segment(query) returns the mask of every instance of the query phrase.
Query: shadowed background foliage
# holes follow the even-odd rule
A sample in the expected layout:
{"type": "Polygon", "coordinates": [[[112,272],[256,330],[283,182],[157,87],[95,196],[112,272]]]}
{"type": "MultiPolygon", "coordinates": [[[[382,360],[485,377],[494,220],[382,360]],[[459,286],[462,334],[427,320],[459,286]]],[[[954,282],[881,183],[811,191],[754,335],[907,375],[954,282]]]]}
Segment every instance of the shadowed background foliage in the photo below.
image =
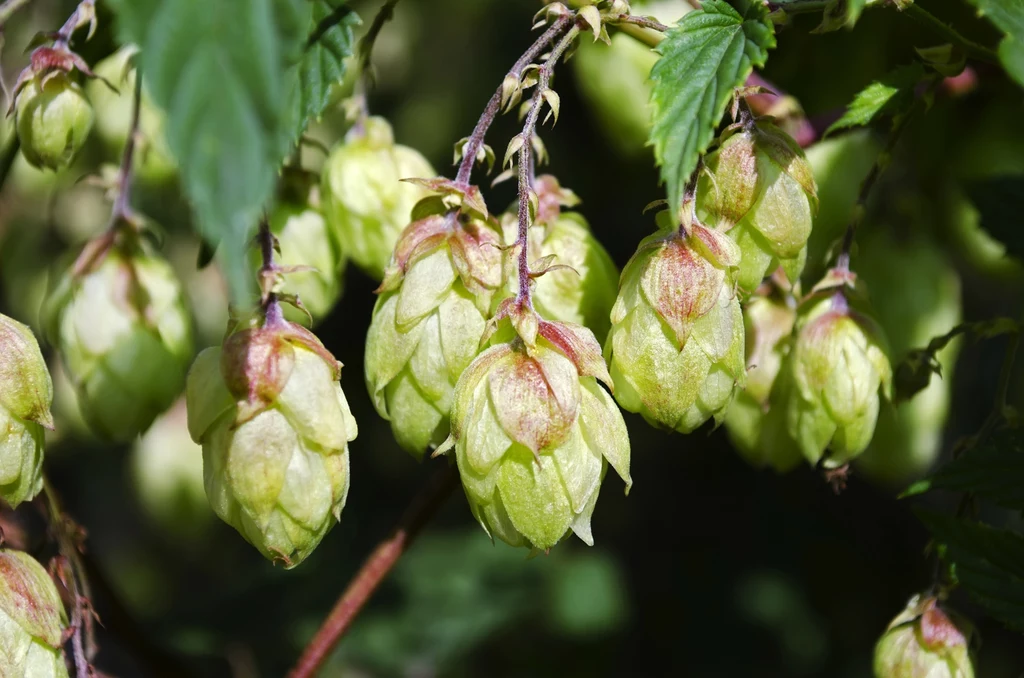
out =
{"type": "MultiPolygon", "coordinates": [[[[363,613],[322,674],[326,676],[869,676],[872,647],[889,620],[932,579],[926,531],[897,495],[901,484],[874,483],[857,472],[839,496],[808,467],[782,477],[751,468],[733,452],[723,431],[706,428],[690,436],[668,435],[629,415],[635,487],[627,499],[612,478],[594,517],[595,548],[571,539],[541,558],[491,542],[473,521],[461,496],[452,497],[363,613]]],[[[389,428],[374,412],[362,380],[363,346],[376,284],[350,266],[343,299],[316,333],[345,365],[342,382],[361,430],[352,448],[352,489],[342,520],[305,564],[290,572],[274,568],[210,513],[196,487],[196,460],[182,421],[156,429],[147,441],[171,453],[146,464],[144,452],[104,445],[88,436],[58,382],[58,432],[48,449],[50,473],[71,514],[89,530],[89,555],[104,576],[94,601],[105,622],[97,664],[115,676],[176,675],[282,676],[363,558],[389,530],[438,461],[417,464],[393,442],[389,428]],[[180,466],[192,490],[161,489],[180,466]]],[[[996,70],[979,67],[969,92],[943,95],[903,143],[873,199],[861,238],[882,230],[905,247],[901,263],[912,272],[924,240],[937,246],[960,280],[965,319],[1020,314],[1024,269],[977,229],[977,215],[956,187],[960,181],[999,171],[1024,173],[1024,96],[996,70]]],[[[397,140],[420,150],[439,168],[449,168],[452,143],[466,135],[508,67],[530,42],[529,25],[539,2],[486,0],[405,0],[379,40],[370,108],[392,120],[397,140]]],[[[583,198],[582,212],[621,268],[654,222],[640,210],[662,195],[649,149],[628,151],[584,94],[583,69],[571,63],[556,78],[562,101],[561,123],[541,131],[552,158],[550,170],[583,198]]],[[[49,266],[61,253],[104,228],[108,209],[98,189],[74,181],[115,156],[94,139],[75,168],[57,177],[34,172],[17,159],[0,203],[0,311],[33,324],[49,266]]],[[[854,32],[809,35],[816,19],[805,16],[781,30],[765,76],[799,100],[813,122],[827,124],[858,91],[935,40],[895,11],[869,10],[854,32]]],[[[187,282],[203,344],[219,340],[227,299],[216,273],[193,271],[198,248],[175,185],[141,182],[136,203],[166,230],[163,247],[187,282]]],[[[988,414],[1002,355],[1000,342],[963,345],[956,368],[943,376],[954,386],[950,416],[934,425],[946,443],[976,430],[988,414]]],[[[808,269],[818,272],[879,142],[871,132],[858,132],[835,144],[822,189],[822,212],[808,269]]],[[[977,622],[981,638],[977,675],[1012,678],[1024,671],[1024,645],[962,598],[952,602],[977,622]]],[[[10,25],[3,54],[7,83],[24,63],[23,50],[34,30],[58,24],[72,4],[40,1],[10,25]]],[[[896,308],[918,288],[932,289],[935,279],[879,275],[873,298],[896,308]]],[[[996,34],[960,3],[939,0],[928,9],[990,45],[996,34]]],[[[100,33],[81,50],[88,61],[111,52],[110,17],[101,12],[100,33]]],[[[339,108],[313,130],[329,145],[345,131],[339,108]]],[[[497,150],[517,131],[514,117],[500,119],[488,139],[497,150]]],[[[512,202],[515,188],[502,183],[487,196],[492,207],[512,202]]],[[[881,466],[907,452],[895,445],[874,452],[881,466]]],[[[34,526],[28,505],[4,524],[34,526]]],[[[1020,525],[1020,516],[995,514],[990,522],[1020,525]]],[[[379,3],[354,3],[367,22],[379,3]]],[[[315,167],[323,157],[308,149],[306,162],[315,167]]],[[[925,501],[948,511],[942,497],[925,501]]]]}

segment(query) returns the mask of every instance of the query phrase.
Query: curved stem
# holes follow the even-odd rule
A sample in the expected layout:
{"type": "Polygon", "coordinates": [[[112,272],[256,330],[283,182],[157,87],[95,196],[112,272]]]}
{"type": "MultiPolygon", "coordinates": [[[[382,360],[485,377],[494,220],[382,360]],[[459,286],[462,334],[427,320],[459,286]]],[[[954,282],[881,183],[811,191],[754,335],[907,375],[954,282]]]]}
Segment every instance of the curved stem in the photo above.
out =
{"type": "Polygon", "coordinates": [[[365,604],[418,534],[443,504],[458,484],[459,477],[455,468],[446,461],[443,468],[439,469],[429,483],[412,502],[390,536],[379,544],[364,562],[356,575],[350,582],[313,638],[307,645],[288,678],[310,678],[315,675],[365,604]]]}
{"type": "Polygon", "coordinates": [[[0,7],[0,31],[13,14],[23,7],[28,4],[31,0],[6,0],[0,7]]]}
{"type": "MultiPolygon", "coordinates": [[[[501,85],[488,102],[462,151],[463,155],[455,181],[461,185],[468,185],[476,161],[476,157],[483,144],[487,132],[500,110],[503,87],[501,85]]],[[[535,61],[549,44],[570,27],[573,21],[571,17],[559,17],[530,47],[513,66],[507,75],[519,78],[526,67],[535,61]]]]}

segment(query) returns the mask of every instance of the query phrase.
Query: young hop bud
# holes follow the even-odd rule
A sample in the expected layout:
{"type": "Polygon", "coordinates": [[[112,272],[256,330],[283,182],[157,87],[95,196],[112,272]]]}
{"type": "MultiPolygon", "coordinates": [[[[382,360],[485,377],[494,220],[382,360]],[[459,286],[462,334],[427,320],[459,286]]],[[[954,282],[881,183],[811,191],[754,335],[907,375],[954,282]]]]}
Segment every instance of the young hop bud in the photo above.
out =
{"type": "Polygon", "coordinates": [[[612,327],[605,345],[617,401],[626,410],[642,414],[647,421],[688,434],[710,418],[720,421],[745,375],[743,319],[733,280],[734,268],[739,262],[739,248],[724,234],[693,221],[686,231],[669,226],[643,240],[624,270],[618,297],[611,314],[612,327]]]}
{"type": "Polygon", "coordinates": [[[626,484],[627,494],[632,483],[629,471],[630,447],[626,425],[611,396],[597,383],[612,384],[593,333],[581,326],[538,320],[531,310],[519,310],[520,317],[512,320],[518,328],[533,327],[521,339],[505,329],[494,337],[508,340],[492,346],[477,357],[458,380],[452,411],[451,436],[438,453],[454,450],[463,486],[474,516],[488,534],[514,546],[527,546],[540,550],[550,549],[571,531],[590,546],[593,542],[590,521],[609,462],[626,484]]]}
{"type": "Polygon", "coordinates": [[[190,316],[184,306],[181,286],[169,264],[161,258],[141,251],[128,252],[116,247],[82,270],[71,269],[65,274],[47,300],[43,312],[50,341],[58,348],[77,393],[82,414],[95,433],[102,438],[126,442],[146,430],[157,416],[168,408],[181,393],[193,348],[190,316]]]}
{"type": "Polygon", "coordinates": [[[133,449],[131,463],[134,488],[139,504],[150,519],[173,536],[177,542],[194,541],[203,536],[213,517],[204,490],[202,448],[191,439],[188,429],[185,400],[181,397],[169,411],[155,421],[152,427],[138,440],[133,449]]]}
{"type": "Polygon", "coordinates": [[[239,330],[227,339],[223,347],[208,348],[198,356],[189,373],[186,393],[189,433],[202,446],[206,493],[214,512],[269,559],[290,568],[304,561],[338,520],[345,505],[350,483],[348,443],[356,438],[357,426],[340,385],[341,366],[313,334],[297,324],[283,323],[239,330]]]}
{"type": "Polygon", "coordinates": [[[478,353],[494,295],[501,284],[502,265],[499,233],[489,221],[451,214],[432,214],[407,226],[396,247],[395,256],[380,290],[366,341],[365,374],[367,385],[379,415],[389,420],[396,439],[402,447],[419,459],[428,448],[440,444],[447,437],[453,389],[460,375],[478,353]]]}
{"type": "Polygon", "coordinates": [[[3,548],[0,552],[0,675],[39,678],[67,678],[68,674],[62,651],[63,635],[68,625],[65,611],[56,586],[42,565],[26,553],[3,548]]]}
{"type": "Polygon", "coordinates": [[[0,497],[13,508],[35,496],[42,489],[42,465],[44,449],[44,428],[53,429],[53,419],[50,411],[53,395],[51,378],[35,337],[28,327],[0,314],[0,497]]]}
{"type": "Polygon", "coordinates": [[[816,186],[812,172],[801,148],[789,135],[765,119],[747,119],[727,128],[720,146],[706,158],[707,173],[702,177],[698,193],[704,198],[699,207],[703,215],[720,229],[728,232],[738,245],[742,253],[737,279],[740,289],[752,293],[767,275],[781,265],[790,281],[796,283],[806,260],[806,247],[818,203],[816,186]]]}
{"type": "MultiPolygon", "coordinates": [[[[571,191],[561,188],[554,177],[547,175],[536,178],[534,189],[538,196],[538,212],[529,232],[529,260],[533,273],[540,274],[535,281],[532,298],[535,310],[543,317],[558,321],[584,325],[593,331],[599,342],[603,342],[610,326],[609,315],[617,293],[619,273],[609,254],[591,232],[586,220],[578,213],[561,211],[562,206],[574,207],[579,201],[571,191]]],[[[506,247],[514,245],[518,237],[518,215],[509,211],[502,218],[504,240],[506,247]]],[[[507,293],[514,295],[518,290],[518,262],[515,256],[505,258],[508,268],[506,278],[507,293]]]]}
{"type": "Polygon", "coordinates": [[[940,609],[934,597],[913,596],[903,612],[892,621],[876,646],[874,656],[874,675],[878,678],[973,678],[975,674],[969,648],[972,627],[968,622],[953,612],[940,609]]]}
{"type": "Polygon", "coordinates": [[[58,70],[34,75],[19,85],[14,105],[17,131],[24,157],[32,165],[41,169],[61,170],[69,166],[85,143],[93,124],[94,116],[93,110],[80,85],[74,82],[67,73],[58,70]]]}
{"type": "MultiPolygon", "coordinates": [[[[119,157],[123,150],[131,128],[134,102],[136,69],[128,62],[137,50],[134,46],[125,46],[96,64],[93,70],[97,77],[86,82],[86,92],[96,111],[96,131],[108,150],[119,157]],[[112,90],[105,82],[113,83],[118,91],[112,90]]],[[[165,138],[165,116],[162,110],[153,103],[144,87],[140,101],[139,122],[140,139],[136,151],[134,170],[143,180],[158,182],[169,180],[176,173],[176,165],[165,138]]]]}
{"type": "Polygon", "coordinates": [[[428,194],[423,188],[401,179],[432,177],[435,173],[428,161],[416,150],[395,143],[390,125],[383,118],[371,117],[364,121],[362,130],[354,129],[345,141],[333,150],[323,169],[323,192],[327,222],[337,234],[344,253],[369,275],[378,280],[382,279],[399,235],[409,222],[412,207],[428,194]]]}
{"type": "MultiPolygon", "coordinates": [[[[284,275],[284,282],[280,290],[283,294],[296,295],[314,322],[318,322],[329,313],[341,296],[345,262],[335,235],[327,226],[322,214],[311,206],[285,203],[277,206],[270,214],[270,227],[280,246],[278,262],[282,267],[298,267],[284,275]]],[[[284,310],[286,318],[295,322],[310,322],[304,312],[290,305],[286,305],[284,310]]],[[[254,247],[253,255],[258,258],[258,253],[254,247]]]]}
{"type": "Polygon", "coordinates": [[[787,431],[786,403],[792,390],[791,370],[781,372],[782,362],[791,349],[790,337],[796,320],[795,302],[775,287],[766,294],[753,297],[747,304],[743,312],[746,342],[747,379],[745,388],[737,394],[725,417],[725,427],[734,446],[749,463],[756,467],[770,466],[779,472],[785,472],[796,466],[802,459],[799,448],[787,431]]]}
{"type": "Polygon", "coordinates": [[[790,357],[792,374],[795,385],[787,407],[789,432],[797,442],[804,457],[814,466],[824,458],[825,467],[834,468],[846,464],[865,450],[872,439],[882,397],[889,397],[892,375],[885,338],[880,328],[870,315],[866,305],[850,285],[853,275],[846,272],[849,282],[838,287],[828,278],[813,291],[800,310],[797,322],[798,335],[790,357]]]}

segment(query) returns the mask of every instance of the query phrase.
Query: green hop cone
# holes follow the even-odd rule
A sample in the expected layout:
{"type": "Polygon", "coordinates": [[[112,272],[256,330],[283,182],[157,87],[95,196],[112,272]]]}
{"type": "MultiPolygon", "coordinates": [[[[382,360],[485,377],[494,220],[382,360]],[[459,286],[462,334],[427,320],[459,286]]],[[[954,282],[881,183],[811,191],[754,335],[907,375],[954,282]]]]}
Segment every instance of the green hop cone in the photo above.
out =
{"type": "Polygon", "coordinates": [[[790,338],[796,319],[795,302],[790,295],[773,286],[768,293],[755,296],[745,305],[744,314],[747,366],[747,379],[745,388],[737,394],[725,417],[725,427],[734,446],[749,463],[756,467],[770,466],[779,472],[785,472],[796,466],[802,458],[795,442],[788,434],[785,404],[792,390],[792,379],[790,371],[781,372],[782,363],[791,346],[790,338]]]}
{"type": "Polygon", "coordinates": [[[22,502],[33,498],[42,489],[42,467],[44,448],[44,428],[53,429],[53,420],[50,410],[53,397],[52,381],[35,337],[29,328],[0,313],[0,497],[13,508],[22,502]]]}
{"type": "Polygon", "coordinates": [[[16,127],[23,155],[30,164],[41,169],[61,170],[69,166],[85,143],[93,124],[94,116],[93,110],[80,85],[74,82],[67,73],[58,70],[34,75],[19,84],[15,102],[16,127]]]}
{"type": "Polygon", "coordinates": [[[801,148],[788,134],[765,119],[743,121],[727,128],[718,148],[706,157],[707,172],[702,176],[698,192],[704,199],[697,204],[700,213],[735,240],[742,253],[736,281],[742,291],[754,292],[766,276],[781,265],[791,283],[797,282],[806,260],[806,249],[818,203],[817,190],[812,171],[801,148]]]}
{"type": "MultiPolygon", "coordinates": [[[[591,232],[586,220],[578,213],[561,211],[562,206],[573,206],[579,202],[573,192],[561,188],[554,177],[547,175],[535,179],[534,189],[538,197],[539,210],[529,232],[529,258],[531,271],[542,274],[535,279],[532,298],[534,307],[543,317],[558,321],[584,325],[593,331],[599,342],[603,342],[610,326],[609,315],[617,293],[618,272],[609,254],[591,232]]],[[[504,242],[507,247],[514,245],[518,238],[518,215],[509,211],[502,219],[504,242]]],[[[518,257],[505,257],[508,268],[506,276],[507,293],[514,295],[518,290],[518,257]]]]}
{"type": "Polygon", "coordinates": [[[433,177],[435,173],[428,161],[416,150],[395,143],[390,125],[382,118],[372,117],[364,121],[362,131],[353,130],[345,141],[333,150],[325,163],[322,182],[325,216],[330,227],[337,233],[343,252],[368,274],[378,280],[382,279],[397,240],[410,219],[412,207],[428,194],[422,187],[402,180],[409,178],[433,177]]]}
{"type": "Polygon", "coordinates": [[[136,443],[132,451],[131,463],[133,483],[138,502],[147,516],[174,537],[177,543],[195,541],[202,537],[211,523],[212,515],[204,490],[202,448],[191,439],[187,425],[186,404],[182,397],[170,410],[155,421],[153,425],[136,443]]]}
{"type": "Polygon", "coordinates": [[[627,494],[632,483],[629,472],[630,447],[626,425],[612,397],[597,383],[612,384],[593,333],[581,326],[538,320],[531,310],[520,310],[512,320],[525,336],[520,340],[500,331],[494,338],[509,339],[482,352],[463,373],[457,384],[452,412],[451,436],[438,453],[453,449],[470,509],[487,533],[513,546],[527,546],[543,551],[551,548],[571,532],[588,544],[593,544],[590,521],[609,462],[625,482],[627,494]]]}
{"type": "Polygon", "coordinates": [[[169,408],[182,391],[193,347],[190,317],[183,303],[183,290],[170,265],[163,259],[140,250],[129,252],[116,247],[104,253],[95,249],[99,241],[92,242],[77,263],[65,273],[46,301],[43,312],[50,342],[58,348],[77,393],[83,417],[98,436],[115,441],[129,441],[148,428],[156,417],[169,408]]]}
{"type": "Polygon", "coordinates": [[[68,674],[62,651],[63,635],[68,625],[64,608],[56,586],[42,565],[26,553],[3,548],[0,552],[0,675],[33,678],[67,678],[68,674]]]}
{"type": "MultiPolygon", "coordinates": [[[[281,294],[297,296],[315,324],[323,319],[332,309],[342,294],[343,274],[345,263],[335,236],[327,226],[322,214],[312,206],[284,203],[277,206],[270,214],[270,228],[278,242],[280,253],[277,263],[284,267],[298,267],[285,274],[283,284],[279,287],[281,294]]],[[[289,305],[285,309],[286,318],[295,322],[308,322],[308,317],[300,310],[289,305]]],[[[258,259],[258,252],[253,250],[254,257],[258,259]]]]}
{"type": "Polygon", "coordinates": [[[733,269],[739,262],[739,249],[726,235],[693,222],[687,232],[668,227],[644,239],[622,273],[619,294],[611,314],[612,325],[605,347],[617,401],[625,410],[642,414],[647,421],[688,434],[711,418],[721,421],[737,387],[743,385],[745,374],[743,320],[733,281],[733,269]]]}
{"type": "Polygon", "coordinates": [[[889,398],[892,376],[887,346],[882,330],[874,320],[867,305],[852,286],[855,280],[852,274],[844,272],[837,287],[834,270],[802,304],[797,321],[797,337],[792,351],[783,369],[791,369],[795,387],[787,403],[788,428],[807,461],[813,465],[822,461],[827,468],[837,468],[851,461],[865,450],[872,439],[883,396],[889,398]]]}
{"type": "MultiPolygon", "coordinates": [[[[96,131],[109,152],[118,156],[122,153],[132,124],[136,71],[129,61],[137,50],[134,46],[125,46],[95,65],[93,70],[97,77],[86,82],[86,92],[96,111],[96,131]],[[105,82],[113,83],[118,91],[112,90],[105,82]]],[[[144,87],[140,103],[139,118],[140,143],[136,149],[134,171],[146,181],[157,182],[169,180],[176,172],[176,165],[165,138],[165,116],[162,110],[153,103],[144,87]]]]}
{"type": "Polygon", "coordinates": [[[305,560],[339,518],[347,498],[350,480],[348,443],[356,438],[357,426],[340,385],[341,366],[314,335],[297,324],[283,322],[238,330],[220,346],[204,350],[190,369],[186,393],[189,433],[202,446],[206,494],[215,513],[234,528],[267,558],[291,568],[305,560]]]}
{"type": "MultiPolygon", "coordinates": [[[[859,240],[855,266],[859,276],[872,290],[900,290],[899,294],[882,294],[873,299],[878,318],[890,343],[895,365],[912,350],[923,348],[935,337],[943,335],[962,321],[960,277],[943,250],[931,241],[917,236],[903,241],[893,237],[888,228],[882,228],[859,240]]],[[[858,461],[858,469],[874,480],[901,488],[929,470],[937,459],[943,447],[943,434],[952,399],[952,377],[961,343],[954,341],[936,354],[942,375],[931,375],[927,387],[910,399],[881,410],[874,440],[858,461]]]]}
{"type": "Polygon", "coordinates": [[[402,447],[419,459],[429,447],[442,443],[448,435],[449,415],[456,381],[478,352],[495,293],[501,284],[501,235],[490,222],[479,218],[456,217],[452,214],[431,214],[409,225],[397,244],[394,260],[381,287],[366,340],[365,371],[367,386],[379,415],[389,420],[396,439],[402,447]]]}
{"type": "Polygon", "coordinates": [[[893,620],[875,647],[874,660],[874,674],[876,678],[973,678],[975,674],[969,648],[972,627],[967,621],[950,611],[942,611],[934,597],[913,596],[903,612],[893,620]]]}

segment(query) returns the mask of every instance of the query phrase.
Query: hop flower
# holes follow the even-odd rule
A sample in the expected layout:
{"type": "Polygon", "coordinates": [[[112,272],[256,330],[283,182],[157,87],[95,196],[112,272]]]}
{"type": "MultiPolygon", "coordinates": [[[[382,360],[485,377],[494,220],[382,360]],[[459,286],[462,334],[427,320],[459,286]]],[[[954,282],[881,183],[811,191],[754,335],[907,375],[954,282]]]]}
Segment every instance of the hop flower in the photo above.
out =
{"type": "Polygon", "coordinates": [[[641,414],[649,421],[683,432],[691,432],[712,417],[719,421],[745,377],[743,321],[733,282],[733,269],[739,262],[739,249],[726,235],[693,222],[686,233],[668,226],[643,241],[623,272],[619,294],[611,314],[612,326],[605,347],[617,399],[624,409],[641,414]]]}
{"type": "Polygon", "coordinates": [[[806,246],[817,207],[817,190],[813,175],[802,150],[789,135],[765,119],[755,120],[748,119],[727,128],[719,147],[706,158],[707,172],[702,178],[698,193],[703,199],[698,206],[719,228],[728,232],[742,252],[737,278],[740,289],[754,291],[769,272],[781,265],[790,281],[796,283],[806,260],[806,246]]]}
{"type": "Polygon", "coordinates": [[[853,459],[866,449],[873,435],[882,396],[888,397],[892,375],[885,340],[881,330],[868,313],[866,305],[853,287],[856,278],[852,274],[835,272],[819,284],[802,306],[797,320],[798,334],[789,362],[782,369],[791,369],[795,387],[787,404],[788,428],[807,460],[814,465],[824,458],[825,467],[839,467],[853,459]],[[854,309],[850,303],[856,303],[861,310],[854,309]]]}
{"type": "Polygon", "coordinates": [[[323,169],[323,192],[327,222],[337,234],[344,253],[372,277],[381,280],[402,229],[409,223],[413,206],[427,194],[422,187],[409,183],[402,183],[402,179],[434,176],[434,171],[427,160],[415,150],[395,143],[390,125],[382,118],[372,117],[364,121],[362,133],[352,133],[346,141],[333,150],[323,169]]]}
{"type": "Polygon", "coordinates": [[[874,657],[874,675],[878,678],[971,678],[975,675],[968,644],[973,631],[969,623],[954,613],[940,609],[934,597],[914,596],[901,614],[894,619],[876,645],[874,657]]]}
{"type": "MultiPolygon", "coordinates": [[[[117,155],[122,152],[131,128],[136,71],[129,61],[138,48],[126,45],[96,64],[93,70],[97,78],[88,80],[85,90],[96,111],[96,131],[108,149],[117,155]],[[104,81],[116,84],[117,91],[112,90],[104,81]]],[[[158,182],[170,179],[176,173],[176,165],[165,138],[165,116],[162,110],[154,105],[144,87],[140,103],[139,122],[141,141],[136,150],[134,169],[138,176],[150,181],[158,182]]]]}
{"type": "Polygon", "coordinates": [[[268,558],[294,568],[312,552],[339,517],[346,502],[350,481],[348,443],[356,438],[357,426],[340,385],[341,366],[313,334],[296,324],[282,322],[277,326],[251,327],[232,334],[222,347],[208,348],[199,355],[190,371],[186,392],[189,433],[202,446],[206,493],[214,512],[268,558]]]}
{"type": "Polygon", "coordinates": [[[438,445],[447,437],[452,395],[456,381],[478,352],[494,296],[501,283],[500,236],[490,222],[480,218],[449,214],[432,214],[407,226],[396,247],[395,256],[380,290],[366,342],[365,377],[378,413],[389,421],[399,445],[418,458],[430,447],[438,445]]]}
{"type": "MultiPolygon", "coordinates": [[[[529,259],[532,271],[541,275],[536,278],[532,296],[534,306],[541,316],[558,321],[584,325],[592,330],[600,342],[604,341],[610,326],[609,315],[617,292],[618,272],[609,254],[591,232],[586,220],[578,213],[561,211],[562,206],[575,206],[579,201],[572,192],[561,188],[554,177],[547,175],[536,178],[534,189],[538,197],[538,211],[529,233],[529,259]]],[[[505,246],[512,246],[518,239],[518,215],[509,211],[502,219],[505,246]]],[[[515,294],[518,289],[518,270],[516,256],[505,258],[509,264],[506,279],[509,294],[515,294]]]]}
{"type": "Polygon", "coordinates": [[[44,447],[43,427],[53,429],[53,419],[50,411],[53,395],[51,378],[35,337],[27,326],[0,314],[0,497],[12,507],[16,507],[23,501],[33,498],[42,488],[42,466],[44,447]]]}
{"type": "Polygon", "coordinates": [[[785,472],[797,465],[802,458],[798,445],[788,433],[787,426],[786,404],[792,389],[791,371],[780,372],[783,362],[791,347],[790,337],[796,320],[795,302],[778,287],[772,287],[770,292],[752,298],[744,308],[747,366],[747,382],[727,411],[725,425],[734,446],[755,467],[771,466],[780,472],[785,472]]]}
{"type": "Polygon", "coordinates": [[[41,169],[61,170],[69,166],[85,143],[93,124],[94,116],[93,110],[80,85],[74,82],[66,72],[56,70],[32,76],[19,83],[15,101],[17,131],[24,157],[32,165],[41,169]]]}
{"type": "MultiPolygon", "coordinates": [[[[279,244],[280,250],[279,264],[286,270],[292,266],[294,270],[288,271],[280,288],[280,293],[297,296],[315,323],[327,315],[341,296],[344,267],[345,263],[334,233],[328,228],[322,214],[311,206],[286,203],[277,206],[270,215],[270,227],[279,244]]],[[[284,312],[288,319],[298,323],[307,317],[299,309],[288,306],[284,312]]]]}
{"type": "Polygon", "coordinates": [[[39,678],[67,678],[68,674],[62,653],[63,634],[68,625],[64,608],[55,585],[41,564],[24,552],[5,549],[0,551],[0,675],[39,678]]]}
{"type": "MultiPolygon", "coordinates": [[[[534,331],[492,346],[475,359],[458,381],[452,412],[451,436],[438,453],[454,450],[462,482],[471,510],[486,532],[514,546],[527,546],[544,551],[552,547],[571,531],[588,544],[593,544],[590,521],[609,462],[626,483],[627,494],[632,482],[629,473],[630,447],[625,423],[611,396],[596,381],[612,384],[593,333],[581,326],[537,320],[532,311],[519,309],[513,321],[518,328],[532,327],[534,331]]],[[[508,333],[499,332],[494,338],[506,338],[508,333]]]]}
{"type": "Polygon", "coordinates": [[[212,516],[204,491],[202,448],[191,439],[187,426],[186,404],[183,397],[165,414],[156,420],[153,425],[137,442],[132,451],[132,472],[137,499],[145,512],[156,524],[164,528],[179,541],[197,540],[211,523],[212,516]]]}
{"type": "MultiPolygon", "coordinates": [[[[162,259],[139,250],[128,252],[116,247],[95,257],[87,250],[78,261],[92,260],[83,266],[77,264],[65,274],[47,300],[43,312],[50,341],[59,348],[69,375],[76,388],[83,416],[98,436],[117,441],[128,441],[147,429],[156,417],[170,406],[182,391],[189,360],[193,354],[191,322],[183,303],[181,286],[170,266],[162,259]]],[[[91,251],[99,240],[87,246],[91,251]]]]}

